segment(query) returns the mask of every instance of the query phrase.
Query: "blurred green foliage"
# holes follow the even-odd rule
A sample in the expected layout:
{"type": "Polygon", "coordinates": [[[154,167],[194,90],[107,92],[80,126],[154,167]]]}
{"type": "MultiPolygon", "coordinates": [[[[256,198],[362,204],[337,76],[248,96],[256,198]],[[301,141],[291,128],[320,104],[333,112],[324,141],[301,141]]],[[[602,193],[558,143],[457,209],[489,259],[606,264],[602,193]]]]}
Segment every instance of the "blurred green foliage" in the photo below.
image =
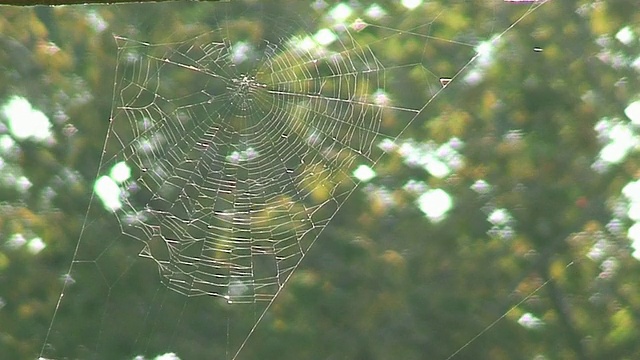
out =
{"type": "MultiPolygon", "coordinates": [[[[465,83],[463,74],[430,102],[400,138],[441,144],[456,136],[464,143],[464,166],[443,180],[406,165],[396,153],[385,156],[376,165],[373,186],[388,190],[393,207],[358,189],[341,208],[253,333],[239,359],[446,359],[460,349],[454,359],[631,359],[640,357],[637,329],[640,324],[640,269],[623,231],[606,227],[619,211],[621,187],[640,176],[638,151],[602,172],[592,166],[602,146],[593,127],[603,117],[626,119],[623,110],[640,92],[639,73],[629,63],[638,56],[638,38],[628,46],[616,41],[616,32],[628,25],[639,35],[640,12],[635,1],[548,1],[503,34],[478,83],[465,83]],[[442,222],[432,223],[416,208],[415,196],[402,188],[413,179],[450,193],[456,205],[442,222]],[[515,221],[508,241],[491,230],[486,209],[508,209],[515,221]],[[615,261],[618,270],[611,274],[587,254],[598,240],[607,239],[607,258],[615,261]],[[540,329],[526,329],[516,321],[528,312],[545,322],[540,329]],[[481,178],[493,187],[483,196],[470,189],[481,178]],[[604,60],[605,56],[623,59],[617,65],[604,60]]],[[[229,4],[183,3],[20,8],[0,7],[0,104],[15,95],[23,96],[52,120],[55,141],[49,144],[17,139],[14,151],[3,150],[0,200],[0,357],[8,359],[36,359],[49,329],[45,358],[116,359],[174,351],[183,359],[230,358],[262,312],[260,305],[229,307],[210,297],[186,298],[163,288],[153,262],[137,257],[141,244],[123,236],[116,219],[91,196],[94,180],[106,171],[100,163],[111,112],[117,47],[112,33],[151,42],[168,42],[224,25],[230,37],[251,37],[277,44],[295,34],[314,34],[324,23],[326,9],[315,9],[306,1],[233,1],[229,4]],[[12,246],[16,235],[42,238],[47,248],[34,255],[25,247],[12,246]],[[74,266],[60,306],[56,306],[70,263],[74,266]],[[21,191],[14,179],[26,176],[33,185],[21,191]]],[[[413,64],[406,72],[391,68],[387,83],[397,105],[418,109],[426,105],[425,90],[439,91],[437,78],[454,76],[474,55],[474,47],[458,45],[489,39],[519,19],[531,6],[497,1],[435,1],[411,11],[391,0],[376,3],[387,12],[384,28],[366,28],[355,41],[370,43],[379,61],[413,64]],[[401,36],[398,29],[425,30],[432,38],[401,36]]],[[[387,113],[384,124],[399,131],[408,119],[387,113]]],[[[1,136],[11,136],[4,126],[1,136]]]]}

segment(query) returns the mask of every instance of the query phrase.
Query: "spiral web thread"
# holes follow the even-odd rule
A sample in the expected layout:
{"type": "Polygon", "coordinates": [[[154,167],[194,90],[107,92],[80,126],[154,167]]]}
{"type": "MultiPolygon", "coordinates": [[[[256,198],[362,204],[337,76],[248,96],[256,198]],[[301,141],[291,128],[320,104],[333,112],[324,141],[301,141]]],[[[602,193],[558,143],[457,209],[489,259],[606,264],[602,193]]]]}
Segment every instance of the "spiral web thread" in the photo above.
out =
{"type": "Polygon", "coordinates": [[[238,48],[215,31],[194,38],[185,43],[155,45],[119,37],[119,57],[125,59],[118,72],[118,95],[109,135],[119,149],[113,160],[126,161],[139,171],[129,186],[130,191],[120,218],[123,233],[146,243],[141,255],[155,260],[167,287],[188,296],[206,295],[221,296],[232,302],[271,301],[321,231],[357,184],[351,173],[357,164],[374,164],[377,143],[386,136],[380,132],[386,111],[395,111],[412,118],[420,109],[391,106],[385,98],[387,70],[370,47],[358,45],[348,30],[338,52],[283,49],[266,42],[257,57],[239,59],[238,48]],[[178,78],[188,86],[168,83],[165,79],[178,78]]]}

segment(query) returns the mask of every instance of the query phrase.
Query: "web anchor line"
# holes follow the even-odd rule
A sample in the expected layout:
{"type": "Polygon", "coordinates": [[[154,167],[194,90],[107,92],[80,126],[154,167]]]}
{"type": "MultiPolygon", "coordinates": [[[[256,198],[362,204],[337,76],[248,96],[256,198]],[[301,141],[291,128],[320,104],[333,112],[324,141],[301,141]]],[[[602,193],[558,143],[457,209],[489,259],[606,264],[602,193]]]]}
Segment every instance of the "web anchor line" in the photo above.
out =
{"type": "MultiPolygon", "coordinates": [[[[483,336],[487,332],[491,329],[515,310],[534,296],[549,283],[555,279],[549,277],[548,279],[532,291],[526,296],[517,303],[509,308],[509,309],[474,336],[465,343],[448,357],[444,360],[451,360],[479,338],[483,336]]],[[[574,265],[574,261],[570,261],[565,267],[565,270],[574,265]]]]}

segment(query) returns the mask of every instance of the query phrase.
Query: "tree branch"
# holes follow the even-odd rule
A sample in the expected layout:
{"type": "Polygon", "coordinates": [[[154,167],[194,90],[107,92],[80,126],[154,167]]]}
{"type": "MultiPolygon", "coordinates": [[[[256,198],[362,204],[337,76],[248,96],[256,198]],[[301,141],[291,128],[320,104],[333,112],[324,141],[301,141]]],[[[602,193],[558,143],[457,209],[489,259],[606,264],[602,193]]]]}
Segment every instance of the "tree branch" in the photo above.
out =
{"type": "MultiPolygon", "coordinates": [[[[41,5],[57,5],[92,4],[102,4],[104,5],[120,3],[151,3],[163,1],[175,1],[173,0],[0,0],[0,5],[28,6],[41,5]]],[[[221,2],[228,2],[231,0],[196,0],[198,1],[221,2]]]]}
{"type": "Polygon", "coordinates": [[[561,290],[556,284],[549,272],[548,264],[542,270],[543,279],[547,281],[546,287],[549,293],[552,305],[557,314],[561,326],[567,338],[569,345],[575,353],[578,359],[583,360],[588,360],[590,357],[582,342],[582,337],[579,332],[575,327],[573,317],[569,310],[561,290]]]}

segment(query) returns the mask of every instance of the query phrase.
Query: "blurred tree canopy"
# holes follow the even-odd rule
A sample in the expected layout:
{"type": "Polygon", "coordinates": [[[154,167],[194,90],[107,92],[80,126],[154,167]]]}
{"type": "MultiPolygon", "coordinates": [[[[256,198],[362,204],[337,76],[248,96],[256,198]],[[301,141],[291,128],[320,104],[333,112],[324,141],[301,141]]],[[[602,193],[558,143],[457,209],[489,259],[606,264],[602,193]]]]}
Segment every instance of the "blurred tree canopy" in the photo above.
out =
{"type": "MultiPolygon", "coordinates": [[[[387,81],[393,99],[408,109],[426,105],[425,88],[437,95],[397,138],[398,143],[442,145],[456,138],[464,161],[450,174],[441,178],[409,163],[398,151],[384,155],[375,165],[376,178],[360,186],[338,211],[241,351],[238,359],[639,359],[640,269],[626,232],[635,222],[626,215],[631,205],[622,193],[626,185],[640,177],[638,128],[624,111],[640,95],[640,10],[636,1],[547,1],[525,17],[521,16],[538,5],[505,2],[431,1],[411,10],[395,1],[380,0],[385,27],[363,29],[355,41],[385,44],[374,49],[380,60],[422,65],[418,70],[394,71],[387,81]],[[446,190],[455,205],[440,221],[430,221],[420,210],[411,184],[446,190]],[[612,129],[627,129],[635,142],[617,162],[601,160],[612,129]],[[474,55],[474,47],[455,46],[489,40],[498,34],[489,62],[478,58],[441,91],[437,77],[454,77],[474,55]],[[379,41],[425,24],[431,37],[418,44],[400,35],[397,42],[379,41]]],[[[326,14],[340,3],[324,2],[234,0],[229,4],[191,2],[131,5],[0,8],[0,105],[20,95],[51,120],[50,141],[16,137],[5,114],[0,113],[0,352],[7,359],[62,358],[97,359],[132,359],[137,355],[152,356],[173,351],[183,359],[231,358],[261,313],[258,306],[226,307],[210,297],[186,298],[165,289],[152,261],[138,257],[142,245],[124,236],[114,216],[92,194],[95,180],[107,170],[100,163],[112,108],[117,48],[113,34],[158,44],[223,25],[229,36],[243,33],[278,44],[296,34],[314,34],[327,23],[326,14]]],[[[364,1],[350,1],[353,20],[370,8],[364,1]]],[[[385,118],[402,129],[404,119],[385,118]]]]}

